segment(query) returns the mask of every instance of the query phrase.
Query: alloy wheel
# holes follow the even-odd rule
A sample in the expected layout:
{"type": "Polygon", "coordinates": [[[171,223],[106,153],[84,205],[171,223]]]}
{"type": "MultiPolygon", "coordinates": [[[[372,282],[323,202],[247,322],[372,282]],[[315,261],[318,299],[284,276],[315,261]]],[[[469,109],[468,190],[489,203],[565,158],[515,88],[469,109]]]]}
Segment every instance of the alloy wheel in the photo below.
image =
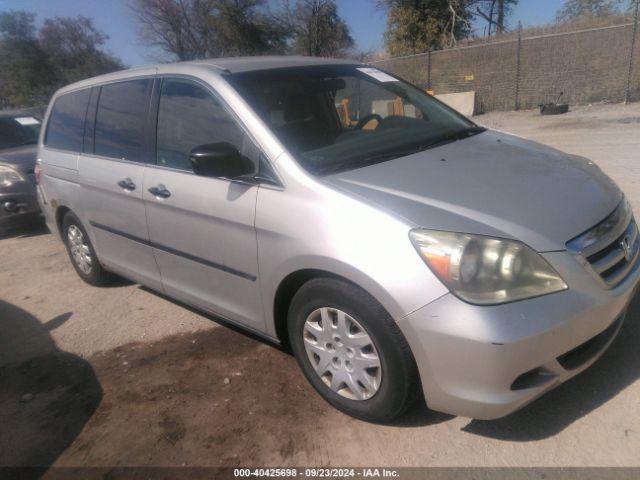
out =
{"type": "Polygon", "coordinates": [[[67,236],[72,257],[76,265],[84,274],[88,275],[91,273],[92,265],[92,258],[89,246],[81,230],[75,225],[70,225],[67,230],[67,236]]]}
{"type": "Polygon", "coordinates": [[[371,338],[362,325],[345,312],[335,308],[325,307],[314,310],[306,319],[303,330],[303,337],[305,349],[310,362],[318,375],[329,388],[341,396],[354,400],[366,400],[372,397],[379,389],[382,377],[382,370],[379,355],[371,338]]]}

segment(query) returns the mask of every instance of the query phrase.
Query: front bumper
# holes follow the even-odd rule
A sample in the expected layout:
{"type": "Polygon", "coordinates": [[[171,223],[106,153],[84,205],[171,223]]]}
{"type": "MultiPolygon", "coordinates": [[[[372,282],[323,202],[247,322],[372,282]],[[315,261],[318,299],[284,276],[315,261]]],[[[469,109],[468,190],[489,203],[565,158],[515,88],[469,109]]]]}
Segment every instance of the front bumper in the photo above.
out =
{"type": "Polygon", "coordinates": [[[36,191],[36,186],[32,183],[28,181],[18,182],[0,187],[0,227],[8,226],[38,217],[40,213],[40,208],[37,200],[36,191]]]}
{"type": "Polygon", "coordinates": [[[480,419],[495,419],[513,412],[587,368],[606,350],[620,329],[626,308],[634,295],[640,275],[640,261],[635,265],[625,280],[614,289],[607,290],[567,251],[543,254],[570,286],[569,290],[532,299],[494,306],[476,306],[468,304],[449,294],[444,296],[400,320],[399,325],[411,347],[418,366],[427,404],[431,409],[457,415],[480,419]]]}

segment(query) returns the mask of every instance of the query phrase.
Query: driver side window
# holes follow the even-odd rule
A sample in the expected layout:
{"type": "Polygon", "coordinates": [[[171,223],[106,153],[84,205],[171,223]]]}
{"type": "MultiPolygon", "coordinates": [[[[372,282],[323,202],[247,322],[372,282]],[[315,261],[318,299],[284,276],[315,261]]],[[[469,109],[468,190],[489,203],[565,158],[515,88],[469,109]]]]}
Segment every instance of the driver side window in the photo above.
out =
{"type": "Polygon", "coordinates": [[[245,152],[249,147],[246,143],[251,143],[242,129],[219,101],[205,88],[189,80],[165,78],[162,82],[157,123],[157,147],[156,151],[157,165],[188,171],[193,171],[189,156],[193,148],[201,145],[222,142],[230,143],[241,152],[245,152]]]}

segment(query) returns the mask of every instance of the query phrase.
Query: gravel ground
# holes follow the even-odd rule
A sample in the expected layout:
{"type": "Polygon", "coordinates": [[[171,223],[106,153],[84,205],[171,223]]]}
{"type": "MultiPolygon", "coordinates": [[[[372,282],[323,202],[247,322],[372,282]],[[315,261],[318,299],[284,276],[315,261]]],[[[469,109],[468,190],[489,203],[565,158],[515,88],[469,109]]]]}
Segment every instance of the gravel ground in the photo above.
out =
{"type": "MultiPolygon", "coordinates": [[[[491,423],[428,412],[421,404],[394,425],[374,425],[348,418],[325,404],[305,382],[291,355],[126,281],[104,289],[88,287],[75,274],[58,239],[41,229],[14,232],[0,241],[0,465],[115,466],[148,465],[232,466],[236,465],[399,466],[640,466],[640,300],[635,299],[623,330],[609,351],[590,369],[514,415],[491,423]]],[[[627,193],[636,211],[640,213],[640,104],[585,106],[560,117],[541,117],[532,112],[491,113],[477,118],[478,122],[594,159],[627,193]]]]}

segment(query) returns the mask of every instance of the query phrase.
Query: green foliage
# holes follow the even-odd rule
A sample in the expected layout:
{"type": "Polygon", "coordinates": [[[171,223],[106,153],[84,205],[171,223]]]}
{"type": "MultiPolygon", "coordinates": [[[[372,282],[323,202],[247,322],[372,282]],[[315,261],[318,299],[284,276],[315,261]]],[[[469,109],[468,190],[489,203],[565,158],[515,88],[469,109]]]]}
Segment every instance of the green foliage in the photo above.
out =
{"type": "Polygon", "coordinates": [[[623,0],[566,0],[556,15],[557,22],[569,22],[584,17],[596,17],[612,15],[616,13],[623,0]]]}
{"type": "Polygon", "coordinates": [[[93,27],[92,20],[85,17],[79,16],[75,18],[61,17],[46,19],[39,33],[39,44],[47,56],[57,79],[60,84],[67,84],[100,74],[122,69],[123,65],[120,60],[98,49],[109,39],[107,35],[93,27]]]}
{"type": "Polygon", "coordinates": [[[82,79],[123,68],[121,62],[100,50],[108,36],[94,28],[91,20],[83,17],[71,18],[58,18],[46,20],[38,33],[35,27],[35,15],[21,11],[0,12],[0,63],[3,67],[0,71],[0,107],[23,107],[44,104],[55,90],[66,84],[82,79]]]}
{"type": "Polygon", "coordinates": [[[453,45],[458,39],[466,37],[470,32],[471,5],[476,2],[472,0],[381,0],[381,4],[388,9],[387,29],[385,33],[385,42],[387,50],[392,56],[409,55],[453,45]]]}
{"type": "Polygon", "coordinates": [[[46,95],[53,76],[45,54],[40,47],[35,36],[34,15],[24,12],[9,12],[0,14],[0,66],[0,107],[28,105],[36,104],[41,97],[46,95]]]}

